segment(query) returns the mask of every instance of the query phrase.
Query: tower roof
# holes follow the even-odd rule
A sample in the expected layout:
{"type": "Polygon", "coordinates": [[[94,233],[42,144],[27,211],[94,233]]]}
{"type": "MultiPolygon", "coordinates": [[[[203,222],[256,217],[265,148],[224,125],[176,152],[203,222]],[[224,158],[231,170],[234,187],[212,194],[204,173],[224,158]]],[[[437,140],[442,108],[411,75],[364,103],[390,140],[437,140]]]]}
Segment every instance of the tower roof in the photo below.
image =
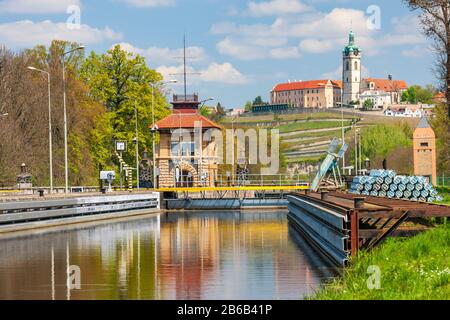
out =
{"type": "Polygon", "coordinates": [[[344,48],[343,52],[347,55],[354,52],[361,52],[361,50],[355,41],[355,36],[353,32],[354,31],[350,31],[349,36],[349,41],[348,45],[344,48]]]}
{"type": "Polygon", "coordinates": [[[221,127],[217,124],[205,117],[197,113],[175,113],[155,123],[158,130],[176,129],[180,128],[185,129],[190,129],[195,128],[196,122],[201,123],[202,129],[221,129],[221,127]]]}
{"type": "Polygon", "coordinates": [[[422,117],[417,127],[418,129],[421,128],[431,128],[431,127],[426,117],[422,117]]]}

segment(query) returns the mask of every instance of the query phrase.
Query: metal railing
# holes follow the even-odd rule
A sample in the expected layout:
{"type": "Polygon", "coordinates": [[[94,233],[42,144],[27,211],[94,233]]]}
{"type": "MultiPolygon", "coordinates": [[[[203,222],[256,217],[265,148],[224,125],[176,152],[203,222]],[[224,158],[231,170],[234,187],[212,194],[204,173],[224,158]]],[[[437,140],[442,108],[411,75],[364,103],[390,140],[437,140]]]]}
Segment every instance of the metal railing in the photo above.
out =
{"type": "Polygon", "coordinates": [[[215,183],[217,187],[242,186],[252,187],[253,186],[263,186],[267,187],[274,186],[278,187],[289,186],[309,186],[309,181],[305,179],[298,175],[293,176],[281,174],[275,175],[249,174],[244,177],[224,175],[218,175],[215,183]]]}
{"type": "Polygon", "coordinates": [[[450,187],[450,173],[446,173],[448,174],[444,174],[438,175],[437,180],[437,186],[444,187],[450,187]]]}
{"type": "Polygon", "coordinates": [[[196,94],[191,94],[189,95],[174,95],[173,98],[173,102],[199,102],[198,95],[196,94]]]}

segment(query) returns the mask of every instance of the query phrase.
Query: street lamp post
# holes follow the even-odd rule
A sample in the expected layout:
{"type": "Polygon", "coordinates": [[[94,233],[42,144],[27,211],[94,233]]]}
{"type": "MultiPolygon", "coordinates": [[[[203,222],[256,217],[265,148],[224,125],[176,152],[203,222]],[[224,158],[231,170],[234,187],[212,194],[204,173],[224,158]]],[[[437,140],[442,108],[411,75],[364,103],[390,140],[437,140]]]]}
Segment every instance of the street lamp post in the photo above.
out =
{"type": "Polygon", "coordinates": [[[75,51],[84,49],[86,47],[84,46],[80,46],[76,48],[75,48],[64,53],[60,56],[62,65],[63,81],[63,98],[64,120],[64,139],[65,161],[65,191],[66,195],[69,191],[68,168],[68,146],[67,123],[67,118],[66,95],[66,90],[65,67],[65,56],[75,51]]]}
{"type": "MultiPolygon", "coordinates": [[[[153,188],[156,189],[156,153],[155,155],[156,148],[155,135],[156,131],[155,122],[155,112],[154,108],[155,92],[155,84],[151,83],[149,83],[149,84],[152,89],[152,130],[151,128],[152,136],[152,147],[153,167],[153,188]]],[[[177,80],[169,80],[171,81],[161,83],[164,85],[164,84],[177,83],[177,80]]]]}
{"type": "Polygon", "coordinates": [[[234,126],[234,122],[236,119],[236,117],[232,117],[232,146],[231,144],[232,152],[232,173],[231,178],[232,176],[232,181],[233,187],[235,184],[235,137],[234,126]]]}
{"type": "MultiPolygon", "coordinates": [[[[203,128],[200,128],[200,134],[201,138],[199,142],[200,146],[200,155],[199,174],[199,180],[201,184],[202,188],[204,186],[203,183],[203,141],[203,128]]],[[[204,106],[206,102],[212,101],[215,99],[211,97],[209,98],[204,100],[200,102],[201,105],[200,110],[204,106]]]]}
{"type": "Polygon", "coordinates": [[[137,106],[137,102],[135,99],[135,110],[136,128],[136,164],[137,182],[137,190],[140,190],[139,171],[139,140],[138,133],[139,135],[138,128],[138,115],[137,106]]]}
{"type": "Polygon", "coordinates": [[[48,116],[49,124],[48,122],[49,138],[49,164],[50,170],[49,168],[50,180],[50,194],[54,193],[53,192],[53,161],[52,134],[52,125],[51,118],[52,120],[51,101],[51,77],[49,72],[42,70],[29,66],[28,68],[29,70],[39,72],[43,74],[47,75],[48,83],[48,116]]]}

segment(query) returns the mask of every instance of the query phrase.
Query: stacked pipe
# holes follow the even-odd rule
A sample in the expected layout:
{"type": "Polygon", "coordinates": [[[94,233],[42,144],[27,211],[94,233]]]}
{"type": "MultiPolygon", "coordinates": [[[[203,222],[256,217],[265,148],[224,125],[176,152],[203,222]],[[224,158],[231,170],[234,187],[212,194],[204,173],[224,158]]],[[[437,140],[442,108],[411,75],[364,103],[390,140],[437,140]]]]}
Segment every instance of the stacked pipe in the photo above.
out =
{"type": "Polygon", "coordinates": [[[427,202],[442,201],[442,198],[430,183],[428,183],[424,177],[416,176],[406,176],[398,175],[394,170],[371,170],[369,176],[356,176],[353,180],[349,192],[355,194],[366,196],[383,197],[394,199],[398,199],[427,202]]]}

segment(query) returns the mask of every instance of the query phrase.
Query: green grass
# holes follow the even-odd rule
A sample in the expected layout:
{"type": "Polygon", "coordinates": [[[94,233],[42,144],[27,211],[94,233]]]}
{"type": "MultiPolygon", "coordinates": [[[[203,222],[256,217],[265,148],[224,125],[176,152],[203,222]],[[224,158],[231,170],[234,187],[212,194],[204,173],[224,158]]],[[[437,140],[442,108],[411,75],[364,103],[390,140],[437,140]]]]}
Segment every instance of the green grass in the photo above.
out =
{"type": "Polygon", "coordinates": [[[316,163],[324,160],[325,156],[326,155],[319,155],[321,156],[311,157],[309,156],[307,157],[288,158],[287,157],[286,162],[291,163],[316,163]]]}
{"type": "MultiPolygon", "coordinates": [[[[317,120],[326,119],[340,119],[341,115],[336,113],[326,112],[322,112],[320,113],[303,113],[299,114],[279,115],[278,118],[279,120],[286,121],[292,120],[293,121],[298,120],[319,119],[317,120]]],[[[240,117],[235,119],[235,123],[245,123],[268,122],[274,122],[274,115],[257,115],[249,117],[240,117]]],[[[232,117],[226,117],[221,120],[221,123],[232,123],[232,117]]],[[[351,115],[344,115],[344,119],[351,119],[354,117],[351,115]]]]}
{"type": "MultiPolygon", "coordinates": [[[[327,141],[322,138],[320,138],[318,139],[311,140],[298,142],[289,143],[285,142],[285,151],[296,150],[315,147],[320,148],[324,146],[325,145],[318,146],[312,145],[315,143],[323,142],[327,141]]],[[[331,142],[327,142],[325,149],[326,147],[327,149],[331,142]]]]}
{"type": "MultiPolygon", "coordinates": [[[[287,133],[296,131],[307,130],[323,129],[334,128],[338,128],[342,126],[342,122],[340,121],[325,121],[323,122],[295,122],[283,125],[277,127],[280,131],[280,133],[287,133]]],[[[352,123],[350,122],[344,122],[344,126],[348,126],[352,123]]]]}
{"type": "Polygon", "coordinates": [[[390,239],[380,247],[369,253],[365,252],[359,254],[344,272],[343,276],[327,284],[312,298],[323,300],[367,300],[389,300],[450,299],[450,225],[446,224],[409,239],[390,239]],[[381,273],[381,289],[368,289],[367,281],[370,276],[367,272],[369,266],[379,266],[381,273]]]}
{"type": "Polygon", "coordinates": [[[439,195],[443,197],[443,201],[437,203],[441,204],[445,204],[450,205],[450,187],[437,187],[436,189],[439,193],[439,195]]]}
{"type": "Polygon", "coordinates": [[[300,133],[287,137],[283,138],[286,140],[294,139],[299,138],[324,138],[328,137],[331,139],[335,137],[341,137],[342,135],[342,130],[340,129],[338,130],[321,132],[311,133],[306,132],[304,133],[300,133]]]}

